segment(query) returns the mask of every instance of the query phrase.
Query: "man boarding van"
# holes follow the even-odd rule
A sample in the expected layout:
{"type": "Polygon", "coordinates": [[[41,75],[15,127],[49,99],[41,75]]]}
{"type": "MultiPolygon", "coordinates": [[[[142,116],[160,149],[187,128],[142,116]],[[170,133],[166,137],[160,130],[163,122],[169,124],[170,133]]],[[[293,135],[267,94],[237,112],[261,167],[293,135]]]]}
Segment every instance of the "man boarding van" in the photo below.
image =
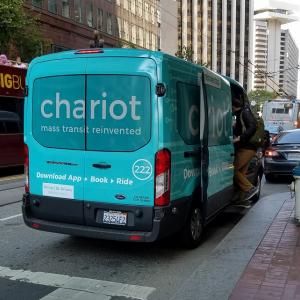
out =
{"type": "Polygon", "coordinates": [[[124,49],[109,49],[104,48],[71,51],[43,56],[34,60],[30,65],[27,77],[28,92],[25,102],[25,164],[27,176],[26,191],[23,200],[23,215],[26,224],[34,229],[104,239],[140,242],[151,242],[175,233],[180,233],[187,247],[196,247],[200,242],[203,226],[223,208],[229,204],[233,194],[233,169],[234,151],[232,141],[232,111],[230,83],[224,78],[204,68],[160,52],[124,49]]]}

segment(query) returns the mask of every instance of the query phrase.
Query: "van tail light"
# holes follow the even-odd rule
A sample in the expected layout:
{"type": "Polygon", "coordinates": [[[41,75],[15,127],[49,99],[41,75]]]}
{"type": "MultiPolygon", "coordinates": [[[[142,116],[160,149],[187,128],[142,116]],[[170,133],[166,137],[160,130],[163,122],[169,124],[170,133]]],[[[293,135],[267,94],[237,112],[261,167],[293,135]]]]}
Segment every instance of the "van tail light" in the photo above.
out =
{"type": "Polygon", "coordinates": [[[298,121],[294,121],[294,122],[293,125],[294,123],[294,128],[298,128],[298,121]]]}
{"type": "Polygon", "coordinates": [[[154,202],[155,206],[164,206],[169,205],[170,201],[170,186],[171,164],[171,155],[170,151],[166,149],[162,149],[156,153],[155,160],[155,200],[154,202]]]}
{"type": "Polygon", "coordinates": [[[24,146],[24,165],[25,181],[25,192],[28,193],[29,191],[29,152],[28,147],[25,143],[24,146]]]}
{"type": "Polygon", "coordinates": [[[97,48],[95,49],[82,49],[75,52],[75,54],[91,54],[102,53],[104,52],[103,49],[97,48]]]}
{"type": "Polygon", "coordinates": [[[265,157],[278,157],[280,156],[278,152],[275,150],[271,148],[268,148],[265,152],[265,157]]]}

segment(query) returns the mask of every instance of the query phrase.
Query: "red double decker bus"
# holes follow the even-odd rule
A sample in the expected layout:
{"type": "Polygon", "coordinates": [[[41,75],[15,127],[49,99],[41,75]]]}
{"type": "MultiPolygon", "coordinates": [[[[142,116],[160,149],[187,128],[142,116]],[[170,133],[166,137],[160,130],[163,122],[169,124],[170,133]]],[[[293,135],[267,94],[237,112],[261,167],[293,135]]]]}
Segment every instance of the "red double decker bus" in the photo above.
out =
{"type": "Polygon", "coordinates": [[[23,113],[24,101],[25,83],[26,69],[19,68],[11,66],[0,65],[0,168],[21,165],[23,164],[23,113]]]}

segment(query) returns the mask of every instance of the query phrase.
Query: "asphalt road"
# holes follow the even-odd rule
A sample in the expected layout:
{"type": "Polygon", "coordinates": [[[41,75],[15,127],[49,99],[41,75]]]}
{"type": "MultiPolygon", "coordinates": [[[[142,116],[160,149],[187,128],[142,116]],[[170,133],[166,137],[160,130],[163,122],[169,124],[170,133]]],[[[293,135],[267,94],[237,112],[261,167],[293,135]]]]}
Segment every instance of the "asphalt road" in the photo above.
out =
{"type": "MultiPolygon", "coordinates": [[[[86,280],[94,279],[95,284],[101,285],[104,281],[110,283],[114,292],[107,292],[101,299],[147,299],[164,300],[172,298],[183,281],[199,266],[226,235],[238,222],[246,212],[245,210],[230,210],[222,214],[208,226],[202,245],[197,249],[190,251],[184,250],[174,238],[151,244],[140,244],[124,243],[87,239],[37,231],[29,228],[24,225],[21,215],[21,199],[23,191],[24,177],[11,174],[9,178],[0,177],[0,299],[41,299],[56,289],[60,284],[55,284],[49,279],[49,285],[42,284],[35,278],[50,278],[52,274],[66,275],[59,277],[62,282],[67,279],[73,282],[75,277],[80,277],[79,282],[86,280]],[[24,282],[10,279],[20,277],[20,272],[28,279],[24,282]],[[124,291],[124,287],[128,290],[124,295],[124,291]],[[25,275],[22,270],[28,271],[25,275]]],[[[261,197],[276,193],[288,191],[288,182],[278,182],[271,184],[263,182],[261,197]]],[[[84,293],[82,299],[88,298],[84,293]]],[[[64,297],[59,294],[56,298],[64,297]]]]}

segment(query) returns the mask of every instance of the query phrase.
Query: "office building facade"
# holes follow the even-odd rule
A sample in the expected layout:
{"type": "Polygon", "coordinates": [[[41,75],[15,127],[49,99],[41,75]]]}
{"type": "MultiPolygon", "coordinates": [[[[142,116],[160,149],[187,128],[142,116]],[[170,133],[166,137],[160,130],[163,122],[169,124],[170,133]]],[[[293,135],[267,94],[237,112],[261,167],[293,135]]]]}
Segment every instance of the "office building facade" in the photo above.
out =
{"type": "Polygon", "coordinates": [[[253,90],[263,89],[271,92],[275,92],[284,97],[292,97],[297,95],[297,78],[299,51],[295,43],[288,30],[283,30],[282,25],[298,20],[293,14],[289,7],[282,4],[279,8],[277,2],[270,1],[269,6],[256,9],[254,15],[255,24],[254,47],[254,63],[253,90]]]}
{"type": "Polygon", "coordinates": [[[160,49],[164,52],[173,55],[175,55],[178,50],[178,4],[177,0],[164,0],[160,1],[159,8],[159,13],[160,35],[160,49]]]}
{"type": "Polygon", "coordinates": [[[193,60],[199,63],[206,65],[212,70],[235,79],[241,83],[246,89],[251,81],[251,75],[252,67],[247,60],[252,60],[252,52],[253,42],[252,38],[253,22],[253,0],[180,0],[178,8],[179,22],[178,26],[179,42],[179,51],[185,47],[191,47],[193,52],[193,60]]]}
{"type": "Polygon", "coordinates": [[[295,43],[295,42],[289,31],[290,30],[281,30],[280,47],[280,53],[279,76],[279,84],[280,92],[288,94],[291,97],[296,97],[297,93],[298,75],[298,71],[300,67],[299,63],[299,50],[295,43]]]}
{"type": "Polygon", "coordinates": [[[130,47],[145,48],[155,50],[159,49],[159,28],[157,20],[158,12],[158,0],[47,0],[25,0],[24,8],[39,16],[41,25],[41,30],[45,38],[49,40],[53,52],[62,50],[88,47],[90,41],[93,37],[93,30],[98,29],[105,42],[104,47],[130,47]]]}

